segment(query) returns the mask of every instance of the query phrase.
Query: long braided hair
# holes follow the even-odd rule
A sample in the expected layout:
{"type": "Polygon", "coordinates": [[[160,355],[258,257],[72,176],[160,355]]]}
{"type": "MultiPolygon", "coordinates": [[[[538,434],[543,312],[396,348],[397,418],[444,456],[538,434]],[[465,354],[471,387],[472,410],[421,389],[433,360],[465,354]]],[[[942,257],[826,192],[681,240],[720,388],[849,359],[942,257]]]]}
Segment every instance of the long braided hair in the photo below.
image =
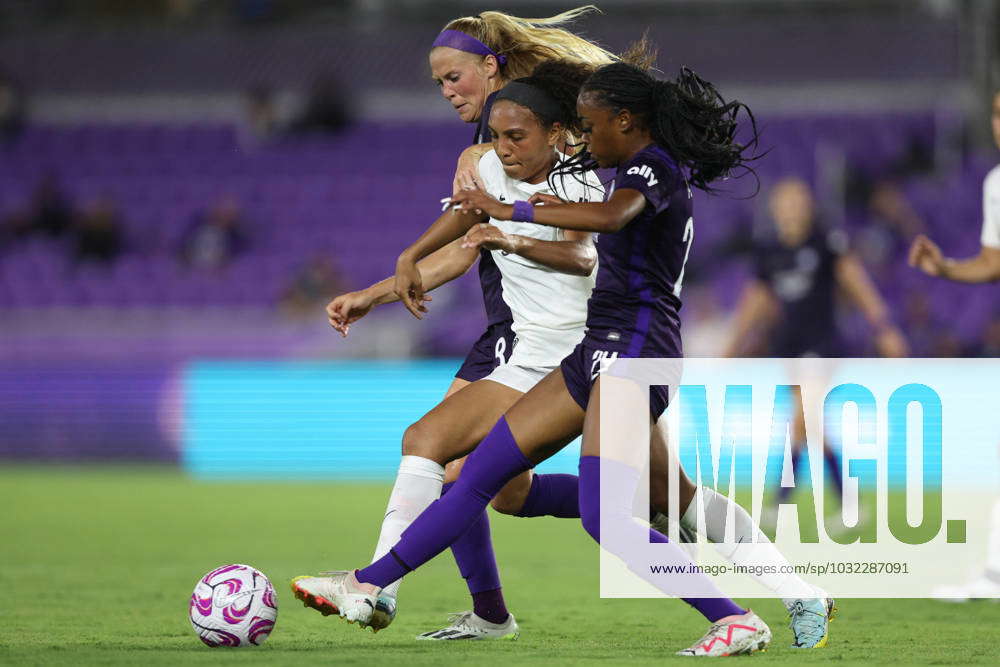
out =
{"type": "MultiPolygon", "coordinates": [[[[755,119],[749,107],[736,100],[726,101],[711,84],[686,67],[682,67],[676,79],[664,81],[656,79],[647,72],[653,58],[648,54],[633,54],[633,60],[643,66],[619,62],[600,67],[582,86],[581,95],[592,93],[599,104],[616,112],[626,109],[648,129],[654,142],[668,152],[686,172],[686,180],[692,186],[707,192],[716,191],[710,184],[721,178],[737,177],[749,173],[756,175],[749,163],[761,156],[755,154],[758,143],[758,133],[755,119]],[[738,116],[742,109],[750,120],[750,139],[745,143],[737,142],[738,116]]],[[[582,151],[559,166],[560,172],[577,173],[596,168],[596,163],[587,151],[582,151]]]]}

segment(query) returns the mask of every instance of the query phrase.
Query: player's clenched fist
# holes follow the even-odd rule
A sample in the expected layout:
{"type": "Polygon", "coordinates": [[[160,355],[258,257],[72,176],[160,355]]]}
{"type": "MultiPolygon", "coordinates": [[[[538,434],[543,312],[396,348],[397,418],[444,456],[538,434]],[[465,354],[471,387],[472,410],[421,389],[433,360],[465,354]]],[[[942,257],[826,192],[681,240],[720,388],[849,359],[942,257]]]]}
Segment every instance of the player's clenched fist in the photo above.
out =
{"type": "Polygon", "coordinates": [[[471,212],[482,213],[499,220],[511,220],[513,213],[513,207],[508,204],[504,204],[480,189],[465,189],[452,196],[452,204],[458,210],[464,213],[471,212]]]}
{"type": "Polygon", "coordinates": [[[348,334],[350,324],[365,316],[374,307],[374,298],[365,290],[351,292],[338,296],[327,305],[326,310],[330,325],[344,337],[348,334]]]}
{"type": "Polygon", "coordinates": [[[933,276],[941,276],[944,268],[945,262],[940,247],[926,236],[921,234],[916,237],[911,246],[908,259],[910,266],[915,267],[927,274],[933,276]]]}
{"type": "Polygon", "coordinates": [[[517,253],[522,237],[512,234],[507,234],[496,226],[485,223],[480,223],[469,230],[463,239],[462,248],[476,248],[483,247],[490,250],[499,250],[509,254],[517,253]]]}
{"type": "Polygon", "coordinates": [[[401,257],[397,262],[396,273],[394,279],[394,293],[404,304],[407,309],[418,319],[422,319],[422,314],[428,312],[424,302],[428,300],[424,293],[421,275],[414,262],[401,257]]]}

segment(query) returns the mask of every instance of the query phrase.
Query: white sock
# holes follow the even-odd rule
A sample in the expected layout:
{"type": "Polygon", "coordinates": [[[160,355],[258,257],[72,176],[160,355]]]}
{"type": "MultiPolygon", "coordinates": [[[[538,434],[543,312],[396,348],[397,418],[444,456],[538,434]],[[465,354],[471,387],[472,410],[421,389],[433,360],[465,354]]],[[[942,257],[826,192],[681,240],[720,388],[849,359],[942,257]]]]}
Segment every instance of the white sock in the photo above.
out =
{"type": "Polygon", "coordinates": [[[789,566],[788,562],[780,552],[761,531],[750,515],[739,505],[726,496],[706,487],[699,487],[681,519],[681,524],[693,531],[698,532],[698,508],[699,500],[704,509],[705,535],[722,556],[735,565],[775,566],[779,573],[772,574],[749,574],[752,578],[780,597],[787,608],[791,607],[797,599],[817,597],[817,590],[793,573],[780,573],[783,566],[789,566]],[[727,531],[727,517],[732,510],[733,514],[732,530],[727,531]],[[726,541],[726,532],[733,532],[732,541],[726,541]]]}
{"type": "MultiPolygon", "coordinates": [[[[396,479],[387,507],[373,559],[373,562],[388,553],[399,540],[404,531],[429,505],[440,497],[445,474],[444,467],[432,460],[418,456],[404,455],[401,460],[396,479]]],[[[402,579],[389,583],[383,590],[382,595],[396,598],[402,579]]]]}
{"type": "Polygon", "coordinates": [[[997,499],[993,505],[988,532],[988,538],[986,570],[994,575],[1000,574],[1000,499],[997,499]]]}

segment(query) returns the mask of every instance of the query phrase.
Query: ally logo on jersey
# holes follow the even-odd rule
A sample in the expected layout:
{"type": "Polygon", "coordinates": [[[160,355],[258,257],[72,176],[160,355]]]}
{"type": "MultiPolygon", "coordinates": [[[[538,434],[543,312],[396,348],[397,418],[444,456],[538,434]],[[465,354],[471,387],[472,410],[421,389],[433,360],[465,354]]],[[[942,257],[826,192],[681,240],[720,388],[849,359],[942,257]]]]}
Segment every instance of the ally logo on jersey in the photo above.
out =
{"type": "Polygon", "coordinates": [[[646,179],[649,187],[652,187],[660,182],[656,178],[652,168],[644,164],[630,167],[626,172],[626,175],[637,175],[646,179]]]}

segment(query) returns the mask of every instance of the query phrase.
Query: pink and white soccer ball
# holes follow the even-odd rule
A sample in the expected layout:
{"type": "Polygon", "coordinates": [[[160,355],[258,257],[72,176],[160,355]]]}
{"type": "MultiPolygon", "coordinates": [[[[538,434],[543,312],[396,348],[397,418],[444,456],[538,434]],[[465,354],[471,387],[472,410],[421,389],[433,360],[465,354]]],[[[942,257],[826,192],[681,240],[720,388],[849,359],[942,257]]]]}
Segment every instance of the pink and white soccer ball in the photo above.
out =
{"type": "Polygon", "coordinates": [[[271,584],[266,576],[251,566],[239,564],[233,564],[220,567],[209,572],[198,581],[190,600],[189,617],[196,634],[209,647],[230,647],[253,646],[262,644],[272,631],[277,618],[277,597],[271,584]]]}

